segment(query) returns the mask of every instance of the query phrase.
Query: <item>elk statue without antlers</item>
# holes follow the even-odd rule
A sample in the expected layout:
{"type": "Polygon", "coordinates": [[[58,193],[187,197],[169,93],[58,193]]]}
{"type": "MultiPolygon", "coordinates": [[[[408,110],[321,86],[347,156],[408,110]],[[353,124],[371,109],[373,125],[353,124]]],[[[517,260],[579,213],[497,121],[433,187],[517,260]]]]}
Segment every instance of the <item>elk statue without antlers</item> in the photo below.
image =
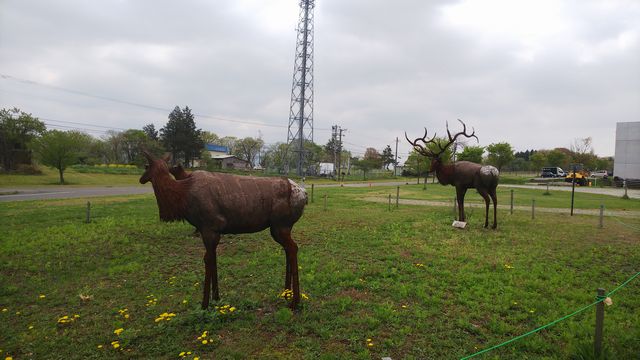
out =
{"type": "Polygon", "coordinates": [[[425,128],[424,136],[411,141],[405,132],[405,137],[408,141],[418,153],[431,159],[431,170],[436,172],[435,173],[441,185],[451,185],[455,186],[458,205],[459,217],[459,221],[465,221],[464,206],[464,199],[467,189],[474,187],[483,198],[486,204],[485,221],[484,228],[488,227],[488,215],[490,203],[490,198],[493,202],[494,216],[492,229],[497,228],[497,201],[496,190],[499,179],[499,171],[494,167],[489,165],[485,166],[467,161],[459,161],[447,166],[443,162],[442,156],[450,145],[454,143],[460,135],[478,140],[473,129],[472,134],[467,134],[466,126],[461,120],[457,120],[463,125],[463,131],[459,132],[452,136],[447,125],[448,142],[443,146],[436,138],[435,134],[431,139],[427,139],[427,129],[425,128]],[[435,145],[440,151],[434,151],[428,148],[429,143],[435,145]]]}
{"type": "Polygon", "coordinates": [[[148,165],[140,180],[142,184],[151,181],[158,204],[160,219],[167,222],[186,220],[200,232],[206,251],[204,258],[205,266],[205,275],[202,308],[208,308],[211,295],[214,300],[219,300],[216,249],[222,234],[254,233],[269,228],[272,238],[283,247],[286,255],[285,289],[292,290],[293,294],[290,307],[295,309],[300,300],[297,257],[298,247],[291,236],[292,227],[301,217],[307,201],[306,191],[294,182],[285,178],[259,178],[198,171],[186,173],[183,168],[180,174],[186,174],[186,178],[175,180],[170,174],[166,159],[157,159],[144,150],[148,165]]]}
{"type": "Polygon", "coordinates": [[[182,180],[187,178],[191,176],[191,173],[187,172],[180,163],[176,165],[172,166],[169,170],[169,172],[173,175],[176,180],[182,180]]]}

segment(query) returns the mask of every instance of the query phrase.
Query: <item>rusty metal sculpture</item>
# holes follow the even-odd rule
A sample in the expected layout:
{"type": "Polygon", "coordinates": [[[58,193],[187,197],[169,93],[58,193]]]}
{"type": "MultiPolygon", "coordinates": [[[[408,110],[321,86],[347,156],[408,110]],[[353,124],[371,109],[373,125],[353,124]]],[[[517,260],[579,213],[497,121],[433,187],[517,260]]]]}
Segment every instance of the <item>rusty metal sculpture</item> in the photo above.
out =
{"type": "Polygon", "coordinates": [[[431,170],[436,172],[435,173],[441,185],[451,185],[455,186],[460,221],[465,221],[464,206],[464,197],[468,188],[475,188],[485,201],[486,207],[484,228],[488,227],[488,214],[491,199],[493,203],[494,216],[492,229],[497,228],[497,199],[496,190],[499,179],[499,171],[494,167],[489,165],[485,166],[467,161],[459,161],[449,165],[443,163],[442,156],[449,146],[453,144],[460,135],[478,140],[474,129],[471,134],[467,134],[466,126],[461,120],[457,120],[463,125],[463,131],[459,132],[452,136],[447,125],[448,142],[443,146],[436,138],[436,133],[431,139],[427,139],[427,129],[425,128],[424,136],[411,141],[405,131],[405,137],[408,141],[418,153],[431,159],[431,170]],[[432,144],[440,150],[434,151],[428,148],[428,144],[432,144]]]}
{"type": "Polygon", "coordinates": [[[176,180],[182,180],[187,178],[191,176],[192,173],[186,171],[181,164],[176,164],[169,169],[169,172],[173,175],[176,180]]]}
{"type": "Polygon", "coordinates": [[[142,184],[151,181],[158,204],[160,219],[167,222],[185,220],[194,226],[201,233],[206,252],[204,257],[205,267],[205,275],[202,308],[208,308],[211,296],[214,300],[219,300],[216,249],[222,234],[254,233],[269,228],[272,238],[283,247],[286,257],[285,289],[291,290],[293,294],[289,307],[296,308],[300,300],[297,255],[298,247],[291,236],[292,227],[301,217],[307,201],[306,191],[294,182],[285,178],[257,178],[199,171],[192,172],[184,179],[176,180],[170,174],[166,159],[157,159],[144,150],[148,165],[140,180],[142,184]]]}

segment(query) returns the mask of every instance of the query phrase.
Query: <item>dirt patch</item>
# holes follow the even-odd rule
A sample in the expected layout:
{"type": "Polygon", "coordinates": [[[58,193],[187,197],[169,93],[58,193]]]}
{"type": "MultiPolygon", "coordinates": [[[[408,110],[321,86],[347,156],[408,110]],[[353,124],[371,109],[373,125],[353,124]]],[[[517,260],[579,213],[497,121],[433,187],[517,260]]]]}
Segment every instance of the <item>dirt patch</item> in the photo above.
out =
{"type": "Polygon", "coordinates": [[[346,297],[351,298],[351,299],[360,301],[369,300],[369,294],[365,291],[360,291],[354,288],[349,288],[340,291],[333,297],[337,298],[342,297],[346,297]]]}

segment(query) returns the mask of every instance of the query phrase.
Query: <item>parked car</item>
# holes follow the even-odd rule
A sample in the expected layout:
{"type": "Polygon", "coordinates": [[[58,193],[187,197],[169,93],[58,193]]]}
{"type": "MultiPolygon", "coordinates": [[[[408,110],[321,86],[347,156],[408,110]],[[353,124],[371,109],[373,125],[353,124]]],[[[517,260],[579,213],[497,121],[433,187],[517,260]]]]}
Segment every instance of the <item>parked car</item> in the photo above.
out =
{"type": "Polygon", "coordinates": [[[541,176],[544,177],[565,177],[567,175],[566,174],[562,168],[558,167],[543,167],[541,176]],[[552,176],[546,175],[548,176],[545,176],[545,173],[549,173],[553,175],[552,176]]]}
{"type": "Polygon", "coordinates": [[[607,179],[609,175],[608,174],[607,170],[597,170],[592,172],[591,172],[590,176],[594,178],[600,178],[607,179]]]}
{"type": "Polygon", "coordinates": [[[541,175],[542,178],[552,178],[556,177],[555,174],[549,171],[543,171],[541,175]]]}

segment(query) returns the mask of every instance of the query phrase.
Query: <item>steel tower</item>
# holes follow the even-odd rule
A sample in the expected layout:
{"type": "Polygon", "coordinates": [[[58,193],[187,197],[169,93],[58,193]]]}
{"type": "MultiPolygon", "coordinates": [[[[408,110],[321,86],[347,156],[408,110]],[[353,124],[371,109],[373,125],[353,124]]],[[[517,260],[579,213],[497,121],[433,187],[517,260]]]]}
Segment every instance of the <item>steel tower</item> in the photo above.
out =
{"type": "Polygon", "coordinates": [[[297,174],[302,177],[305,173],[305,155],[304,144],[305,140],[313,142],[313,29],[313,12],[316,0],[301,0],[299,20],[297,31],[296,49],[290,105],[289,123],[287,141],[289,150],[297,153],[297,174]]]}

